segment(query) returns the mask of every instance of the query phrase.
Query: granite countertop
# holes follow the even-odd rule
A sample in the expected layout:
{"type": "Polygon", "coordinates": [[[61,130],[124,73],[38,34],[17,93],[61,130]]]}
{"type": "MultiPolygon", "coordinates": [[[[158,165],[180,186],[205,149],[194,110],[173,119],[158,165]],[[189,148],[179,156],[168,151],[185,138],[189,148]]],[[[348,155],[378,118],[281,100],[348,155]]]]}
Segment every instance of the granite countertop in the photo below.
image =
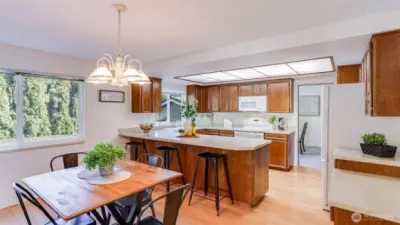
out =
{"type": "Polygon", "coordinates": [[[334,147],[333,158],[335,159],[339,159],[353,161],[383,165],[393,166],[400,167],[400,154],[395,154],[397,155],[393,158],[381,158],[369,155],[363,154],[362,150],[360,149],[335,148],[334,147]]]}
{"type": "Polygon", "coordinates": [[[256,150],[267,145],[271,143],[271,141],[262,139],[250,139],[234,137],[228,137],[208,135],[200,135],[200,138],[178,138],[178,128],[169,128],[159,129],[153,130],[148,133],[142,133],[144,132],[135,128],[130,128],[126,129],[119,129],[119,136],[138,138],[150,140],[171,142],[174,143],[196,146],[216,148],[228,150],[239,151],[249,151],[256,150]]]}
{"type": "Polygon", "coordinates": [[[225,128],[223,124],[212,124],[214,125],[206,126],[198,126],[197,129],[209,129],[228,130],[239,131],[258,132],[264,133],[279,134],[283,134],[290,135],[295,133],[296,131],[296,127],[289,126],[284,130],[274,130],[271,126],[251,125],[233,125],[232,128],[225,128]]]}
{"type": "Polygon", "coordinates": [[[331,175],[331,180],[329,189],[328,202],[331,206],[344,209],[397,223],[400,223],[400,197],[399,193],[400,187],[400,179],[395,178],[355,172],[337,169],[334,169],[331,175]]]}

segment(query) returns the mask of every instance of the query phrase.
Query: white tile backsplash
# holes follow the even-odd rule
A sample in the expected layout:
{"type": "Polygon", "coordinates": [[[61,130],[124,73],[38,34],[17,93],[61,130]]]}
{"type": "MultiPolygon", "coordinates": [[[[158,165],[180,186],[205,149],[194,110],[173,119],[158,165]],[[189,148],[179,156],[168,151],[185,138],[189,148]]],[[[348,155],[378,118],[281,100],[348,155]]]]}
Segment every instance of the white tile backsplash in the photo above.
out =
{"type": "Polygon", "coordinates": [[[231,120],[233,124],[239,125],[246,124],[254,124],[256,123],[260,125],[269,125],[268,121],[270,117],[274,116],[281,117],[287,117],[288,126],[296,126],[295,121],[295,113],[275,113],[253,112],[246,112],[228,113],[216,112],[211,114],[200,114],[196,119],[196,123],[203,123],[204,125],[213,124],[223,124],[225,119],[231,120]]]}

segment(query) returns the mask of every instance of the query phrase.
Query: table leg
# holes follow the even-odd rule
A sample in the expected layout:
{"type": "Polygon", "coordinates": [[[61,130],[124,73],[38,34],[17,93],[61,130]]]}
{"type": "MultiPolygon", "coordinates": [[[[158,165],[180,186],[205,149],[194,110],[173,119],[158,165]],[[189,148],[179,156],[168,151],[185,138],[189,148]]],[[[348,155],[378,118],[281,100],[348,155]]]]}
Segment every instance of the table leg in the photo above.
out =
{"type": "Polygon", "coordinates": [[[95,210],[91,211],[91,212],[94,216],[97,221],[102,225],[109,225],[110,223],[110,218],[111,216],[108,217],[105,213],[105,208],[103,207],[105,206],[101,207],[101,209],[103,216],[102,216],[95,210]]]}

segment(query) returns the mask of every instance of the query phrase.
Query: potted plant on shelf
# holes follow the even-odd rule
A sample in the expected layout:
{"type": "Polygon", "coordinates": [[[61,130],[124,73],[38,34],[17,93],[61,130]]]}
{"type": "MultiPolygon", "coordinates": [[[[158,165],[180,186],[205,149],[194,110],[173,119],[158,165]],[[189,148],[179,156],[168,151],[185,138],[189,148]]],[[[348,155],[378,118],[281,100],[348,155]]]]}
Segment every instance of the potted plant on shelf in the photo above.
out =
{"type": "Polygon", "coordinates": [[[380,134],[375,133],[371,134],[364,134],[362,137],[363,141],[360,145],[363,152],[365,154],[371,155],[383,158],[392,158],[395,156],[397,148],[398,147],[394,146],[387,145],[387,140],[384,134],[380,134]]]}
{"type": "Polygon", "coordinates": [[[277,127],[276,123],[277,121],[277,117],[276,116],[272,116],[271,118],[270,116],[269,122],[273,127],[274,131],[277,127]]]}
{"type": "Polygon", "coordinates": [[[114,146],[112,143],[108,142],[109,143],[101,143],[96,145],[91,151],[87,153],[83,160],[86,165],[86,169],[92,170],[98,168],[99,170],[100,176],[108,176],[113,174],[115,163],[119,160],[125,159],[126,151],[123,147],[114,146]]]}
{"type": "Polygon", "coordinates": [[[193,101],[186,101],[183,107],[182,112],[183,117],[186,119],[184,125],[184,136],[192,136],[193,126],[194,122],[193,121],[194,118],[197,114],[197,110],[196,112],[198,101],[195,99],[191,100],[193,101]]]}

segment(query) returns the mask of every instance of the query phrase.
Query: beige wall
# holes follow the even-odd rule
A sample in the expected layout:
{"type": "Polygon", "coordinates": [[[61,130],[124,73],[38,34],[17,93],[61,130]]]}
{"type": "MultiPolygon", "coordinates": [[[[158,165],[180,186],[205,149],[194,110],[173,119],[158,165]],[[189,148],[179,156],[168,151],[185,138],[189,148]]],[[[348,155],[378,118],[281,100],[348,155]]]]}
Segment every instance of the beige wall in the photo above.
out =
{"type": "MultiPolygon", "coordinates": [[[[144,120],[148,121],[149,117],[155,119],[156,114],[134,114],[130,112],[131,99],[129,87],[123,88],[118,88],[108,85],[100,85],[86,84],[86,115],[85,119],[86,129],[85,143],[58,147],[40,148],[35,149],[4,153],[0,153],[0,194],[1,192],[0,208],[6,207],[17,203],[12,187],[12,183],[29,176],[42,173],[49,172],[49,162],[54,156],[70,152],[87,151],[91,149],[93,145],[100,142],[111,141],[122,146],[127,141],[117,135],[118,128],[126,128],[137,126],[140,121],[144,120]],[[126,100],[125,103],[100,103],[98,100],[98,89],[122,90],[125,91],[126,100]]],[[[95,61],[85,60],[81,60],[43,52],[20,48],[0,45],[0,68],[33,71],[43,73],[55,74],[84,77],[88,75],[95,64],[95,61]]],[[[164,87],[169,89],[183,91],[185,90],[185,86],[163,84],[164,87]]]]}

